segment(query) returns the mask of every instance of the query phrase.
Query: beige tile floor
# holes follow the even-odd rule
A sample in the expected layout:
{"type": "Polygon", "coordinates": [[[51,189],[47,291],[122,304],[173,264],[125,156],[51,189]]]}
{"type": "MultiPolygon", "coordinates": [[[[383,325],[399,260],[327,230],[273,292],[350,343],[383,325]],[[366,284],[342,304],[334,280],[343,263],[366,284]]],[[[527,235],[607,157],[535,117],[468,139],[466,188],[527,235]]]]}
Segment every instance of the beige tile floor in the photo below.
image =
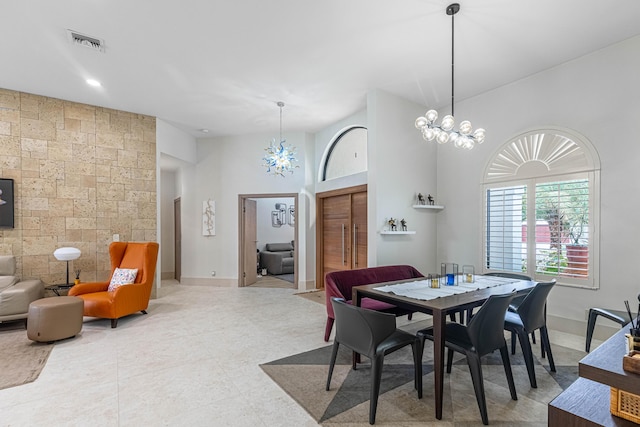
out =
{"type": "MultiPolygon", "coordinates": [[[[116,329],[111,329],[108,320],[85,319],[81,334],[73,339],[57,342],[39,378],[33,383],[0,391],[0,426],[314,426],[316,422],[262,371],[259,364],[326,345],[323,338],[326,313],[323,305],[294,295],[295,289],[259,288],[220,288],[179,285],[164,281],[158,299],[152,300],[147,315],[136,315],[121,319],[116,329]]],[[[561,340],[563,345],[583,349],[583,338],[551,331],[552,340],[561,340]]]]}

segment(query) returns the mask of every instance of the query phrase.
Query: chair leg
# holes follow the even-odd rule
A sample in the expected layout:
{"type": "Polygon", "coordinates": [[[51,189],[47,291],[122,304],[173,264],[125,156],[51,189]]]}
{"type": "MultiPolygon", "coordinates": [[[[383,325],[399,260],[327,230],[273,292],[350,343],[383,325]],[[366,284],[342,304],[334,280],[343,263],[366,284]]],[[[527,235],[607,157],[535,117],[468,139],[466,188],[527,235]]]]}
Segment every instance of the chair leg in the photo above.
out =
{"type": "Polygon", "coordinates": [[[480,361],[480,357],[473,353],[467,353],[467,360],[478,405],[480,411],[483,424],[488,426],[488,418],[483,381],[482,369],[480,361]]]}
{"type": "Polygon", "coordinates": [[[116,328],[117,326],[118,319],[111,319],[111,328],[116,328]]]}
{"type": "Polygon", "coordinates": [[[507,379],[512,400],[517,400],[517,395],[511,366],[508,351],[506,346],[500,348],[500,351],[502,359],[505,372],[507,379]]]}
{"type": "Polygon", "coordinates": [[[514,355],[515,355],[516,349],[516,336],[515,332],[512,331],[511,334],[511,354],[514,355]]]}
{"type": "Polygon", "coordinates": [[[408,313],[407,318],[408,316],[408,320],[410,320],[411,322],[413,313],[408,313]]]}
{"type": "Polygon", "coordinates": [[[535,376],[535,370],[532,351],[531,346],[527,332],[523,329],[521,329],[516,331],[520,342],[528,374],[530,380],[530,384],[532,388],[537,388],[537,384],[535,376]]]}
{"type": "Polygon", "coordinates": [[[330,363],[329,368],[328,376],[326,385],[326,389],[328,392],[330,388],[330,384],[332,376],[338,351],[339,346],[339,342],[335,341],[334,341],[330,363]]]}
{"type": "Polygon", "coordinates": [[[327,320],[325,330],[324,341],[328,343],[329,339],[332,329],[334,323],[334,319],[329,317],[327,317],[327,320]]]}
{"type": "Polygon", "coordinates": [[[446,371],[447,373],[451,373],[452,364],[454,352],[452,349],[448,348],[447,349],[447,364],[446,371]]]}
{"type": "Polygon", "coordinates": [[[589,310],[586,337],[586,341],[585,350],[587,353],[590,352],[590,348],[595,326],[596,319],[598,314],[595,310],[591,309],[589,310]]]}
{"type": "MultiPolygon", "coordinates": [[[[546,349],[544,343],[541,338],[541,357],[544,358],[546,357],[546,349]]],[[[531,333],[532,337],[533,339],[534,337],[534,344],[535,342],[535,331],[531,333]]]]}
{"type": "Polygon", "coordinates": [[[544,327],[540,328],[541,342],[542,346],[545,348],[548,355],[548,359],[551,371],[556,372],[555,364],[553,359],[547,327],[543,326],[544,327]]]}
{"type": "Polygon", "coordinates": [[[380,388],[381,376],[384,360],[384,354],[379,355],[375,355],[371,360],[372,365],[371,380],[370,405],[369,422],[372,426],[375,422],[376,413],[378,397],[380,388]]]}
{"type": "Polygon", "coordinates": [[[422,352],[420,348],[421,343],[418,337],[412,345],[414,361],[414,385],[418,393],[418,398],[421,399],[423,395],[422,372],[422,352]]]}

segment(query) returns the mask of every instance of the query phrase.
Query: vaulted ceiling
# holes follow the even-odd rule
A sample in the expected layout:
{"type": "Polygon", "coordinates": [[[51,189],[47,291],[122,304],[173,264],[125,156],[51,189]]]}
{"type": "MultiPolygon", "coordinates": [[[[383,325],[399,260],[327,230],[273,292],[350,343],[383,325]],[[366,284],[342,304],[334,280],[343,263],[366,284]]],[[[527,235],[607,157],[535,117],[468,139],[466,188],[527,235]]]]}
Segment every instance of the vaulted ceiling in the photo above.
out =
{"type": "MultiPolygon", "coordinates": [[[[378,88],[430,107],[449,108],[451,85],[451,18],[444,12],[450,1],[432,0],[236,0],[193,0],[171,1],[142,0],[4,0],[1,7],[3,18],[0,27],[0,87],[155,116],[198,136],[234,135],[278,130],[279,115],[276,101],[284,101],[284,129],[314,132],[365,107],[367,90],[378,88]],[[105,41],[102,52],[70,43],[68,29],[105,41]],[[101,81],[103,87],[95,88],[84,83],[88,77],[101,81]],[[207,135],[198,130],[204,128],[211,130],[207,135]]],[[[468,98],[640,34],[640,2],[636,0],[601,1],[595,0],[474,0],[461,3],[461,10],[455,17],[456,100],[468,98]]]]}

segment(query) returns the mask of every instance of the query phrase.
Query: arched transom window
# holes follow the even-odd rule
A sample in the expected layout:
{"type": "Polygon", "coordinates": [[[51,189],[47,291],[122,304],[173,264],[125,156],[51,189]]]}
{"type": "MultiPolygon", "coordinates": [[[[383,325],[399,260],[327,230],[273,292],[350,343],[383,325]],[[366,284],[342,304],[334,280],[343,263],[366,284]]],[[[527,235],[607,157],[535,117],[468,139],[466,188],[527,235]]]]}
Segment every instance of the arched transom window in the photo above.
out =
{"type": "Polygon", "coordinates": [[[329,145],[325,153],[323,167],[320,181],[324,181],[367,171],[367,128],[359,126],[351,126],[337,133],[333,140],[329,145]]]}

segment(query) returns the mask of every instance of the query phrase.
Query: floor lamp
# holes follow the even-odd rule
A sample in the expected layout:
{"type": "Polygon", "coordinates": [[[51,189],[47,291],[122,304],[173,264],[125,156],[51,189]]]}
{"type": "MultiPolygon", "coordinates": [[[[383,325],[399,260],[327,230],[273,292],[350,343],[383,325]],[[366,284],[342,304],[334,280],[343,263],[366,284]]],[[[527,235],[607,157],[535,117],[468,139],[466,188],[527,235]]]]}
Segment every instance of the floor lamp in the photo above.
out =
{"type": "Polygon", "coordinates": [[[67,265],[66,270],[66,285],[69,285],[69,261],[71,261],[80,258],[81,252],[79,249],[71,247],[63,247],[55,250],[53,255],[57,260],[62,261],[66,261],[67,265]]]}

